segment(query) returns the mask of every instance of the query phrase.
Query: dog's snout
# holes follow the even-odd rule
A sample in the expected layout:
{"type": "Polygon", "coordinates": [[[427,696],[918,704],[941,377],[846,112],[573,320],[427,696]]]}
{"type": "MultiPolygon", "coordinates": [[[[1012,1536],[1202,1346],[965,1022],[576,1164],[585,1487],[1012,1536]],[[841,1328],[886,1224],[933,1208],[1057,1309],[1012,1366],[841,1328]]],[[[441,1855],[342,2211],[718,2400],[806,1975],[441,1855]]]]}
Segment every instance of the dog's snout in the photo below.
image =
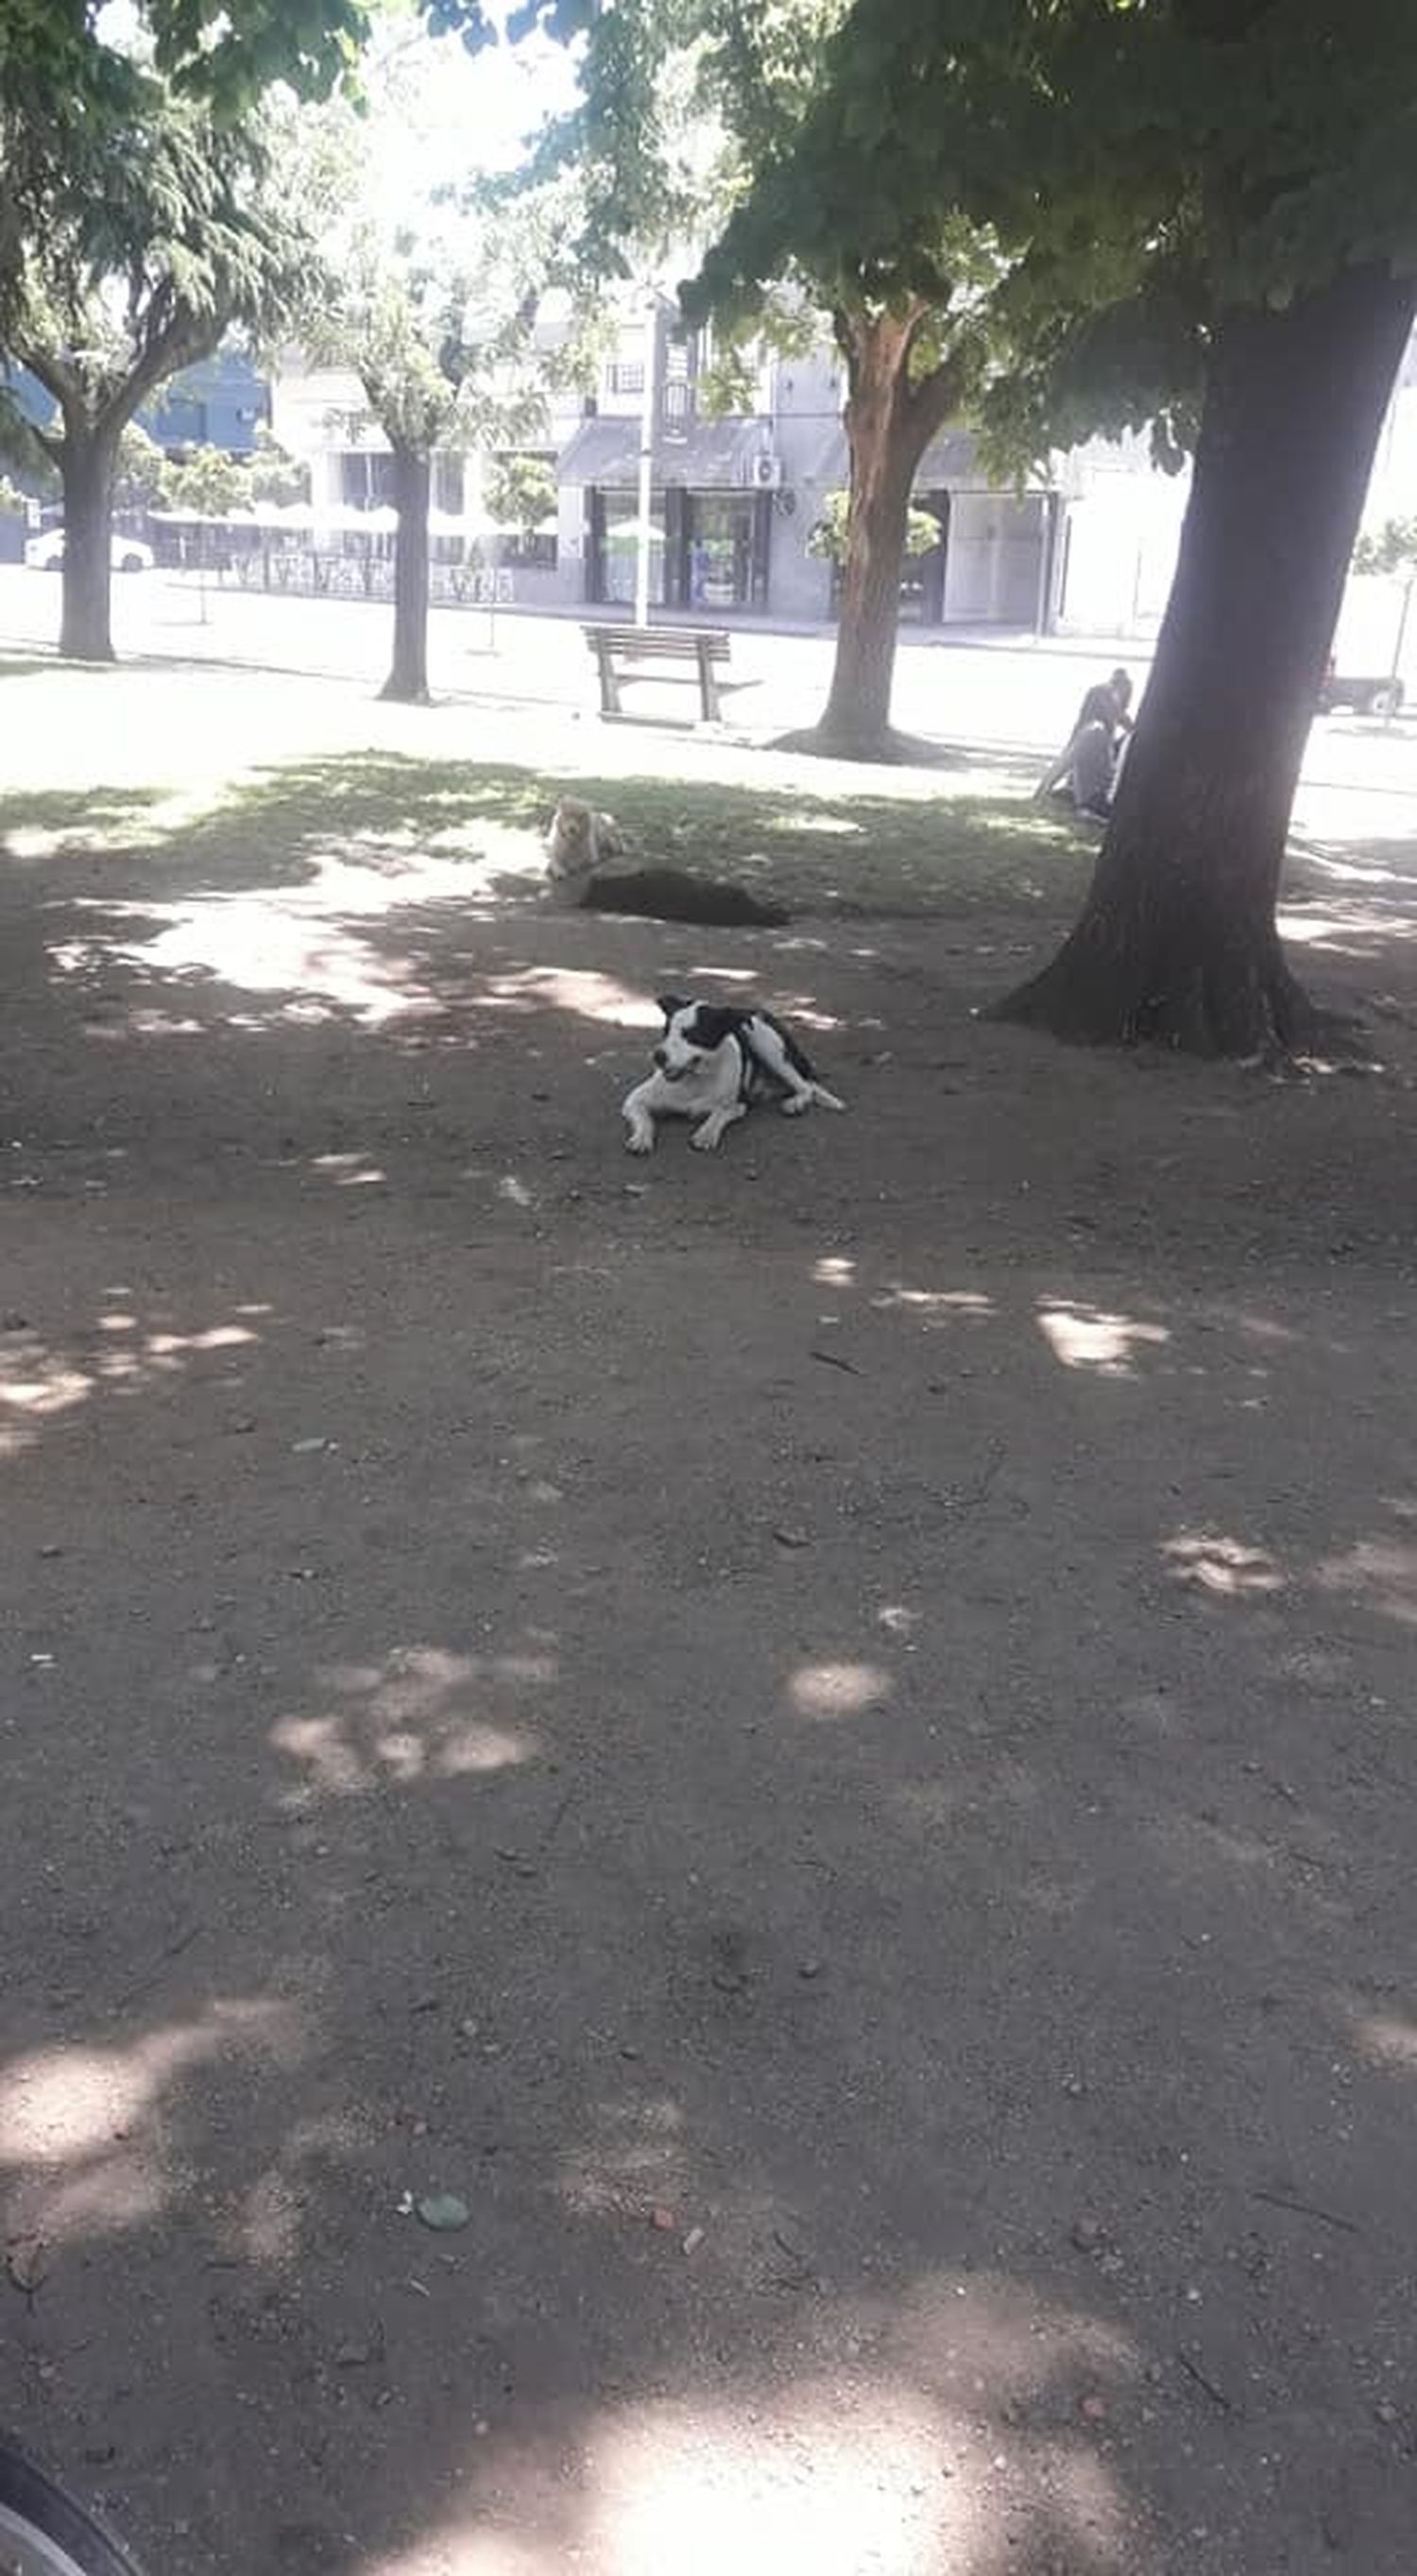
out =
{"type": "Polygon", "coordinates": [[[667,1055],[663,1046],[657,1046],[653,1051],[653,1062],[658,1069],[663,1070],[667,1069],[667,1055]]]}

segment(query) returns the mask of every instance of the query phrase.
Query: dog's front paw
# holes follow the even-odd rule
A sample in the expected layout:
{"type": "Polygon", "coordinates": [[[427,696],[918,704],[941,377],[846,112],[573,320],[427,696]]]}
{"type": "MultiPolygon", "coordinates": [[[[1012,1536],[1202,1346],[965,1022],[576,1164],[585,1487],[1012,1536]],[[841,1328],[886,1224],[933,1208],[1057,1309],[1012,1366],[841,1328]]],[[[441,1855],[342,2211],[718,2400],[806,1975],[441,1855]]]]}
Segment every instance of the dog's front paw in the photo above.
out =
{"type": "Polygon", "coordinates": [[[694,1149],[705,1152],[717,1151],[721,1142],[722,1130],[712,1123],[706,1123],[696,1129],[691,1136],[690,1143],[694,1149]]]}
{"type": "Polygon", "coordinates": [[[655,1141],[653,1128],[635,1128],[628,1133],[625,1140],[626,1150],[636,1155],[646,1155],[653,1152],[655,1141]]]}
{"type": "Polygon", "coordinates": [[[782,1104],[782,1114],[790,1118],[804,1114],[811,1105],[810,1095],[805,1093],[788,1095],[782,1104]]]}

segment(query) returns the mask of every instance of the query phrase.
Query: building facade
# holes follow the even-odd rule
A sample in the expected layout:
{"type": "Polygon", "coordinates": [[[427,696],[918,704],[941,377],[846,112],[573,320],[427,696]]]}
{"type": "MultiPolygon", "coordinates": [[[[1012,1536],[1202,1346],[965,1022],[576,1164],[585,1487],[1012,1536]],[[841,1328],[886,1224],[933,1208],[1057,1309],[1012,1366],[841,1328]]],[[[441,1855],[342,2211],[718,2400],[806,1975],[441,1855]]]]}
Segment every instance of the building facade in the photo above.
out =
{"type": "MultiPolygon", "coordinates": [[[[550,393],[540,451],[555,466],[556,514],[538,531],[515,534],[496,528],[484,504],[478,456],[439,458],[432,520],[434,573],[471,559],[509,571],[516,602],[527,607],[627,609],[634,601],[638,558],[640,453],[648,416],[653,457],[650,515],[651,605],[701,619],[760,616],[781,623],[827,624],[835,611],[835,568],[808,548],[828,497],[848,480],[841,369],[830,347],[791,360],[764,354],[748,411],[716,418],[703,399],[704,343],[677,330],[672,305],[627,307],[590,392],[550,393]]],[[[967,434],[953,429],[933,440],[917,476],[916,499],[939,523],[939,544],[907,565],[901,615],[923,627],[975,624],[1038,630],[1050,616],[1060,524],[1055,490],[1042,484],[1017,496],[990,490],[967,434]]],[[[291,359],[272,386],[272,429],[279,443],[310,466],[313,517],[337,530],[352,511],[376,512],[388,499],[388,444],[372,421],[356,379],[343,371],[307,369],[291,359]]]]}
{"type": "MultiPolygon", "coordinates": [[[[654,373],[651,592],[653,604],[706,616],[765,614],[780,622],[825,623],[835,614],[834,566],[809,548],[829,496],[849,479],[841,364],[828,344],[804,356],[763,358],[751,413],[714,419],[700,398],[701,344],[677,334],[667,305],[622,334],[593,408],[559,452],[563,539],[569,564],[580,566],[579,598],[589,604],[626,604],[634,595],[640,445],[646,369],[654,373]]],[[[1057,524],[1050,491],[1041,486],[1016,497],[989,489],[968,434],[953,429],[933,440],[916,477],[915,499],[939,524],[939,544],[907,564],[901,616],[919,625],[985,624],[1034,628],[1046,618],[1057,524]]]]}
{"type": "MultiPolygon", "coordinates": [[[[1059,537],[1048,623],[1051,632],[1149,640],[1159,629],[1171,588],[1191,481],[1189,466],[1173,476],[1153,467],[1146,435],[1130,435],[1114,440],[1094,440],[1058,460],[1059,537]]],[[[1380,434],[1363,515],[1364,527],[1375,530],[1389,519],[1417,519],[1417,334],[1408,347],[1380,434]]],[[[1377,577],[1352,576],[1347,585],[1334,645],[1341,669],[1385,672],[1394,647],[1394,621],[1401,616],[1400,585],[1377,577]]],[[[1410,694],[1417,693],[1417,618],[1413,614],[1402,637],[1402,663],[1410,694]]]]}
{"type": "MultiPolygon", "coordinates": [[[[270,419],[270,389],[245,354],[225,348],[165,383],[136,416],[140,426],[170,454],[198,445],[212,445],[238,457],[255,452],[259,427],[270,419]]],[[[6,370],[7,385],[24,417],[44,427],[56,414],[53,399],[23,367],[6,370]]]]}
{"type": "Polygon", "coordinates": [[[237,457],[249,456],[256,449],[258,429],[269,421],[270,389],[248,359],[239,352],[224,348],[205,361],[167,382],[139,417],[149,434],[169,453],[198,445],[210,445],[237,457]]]}
{"type": "MultiPolygon", "coordinates": [[[[809,547],[829,496],[848,481],[841,366],[830,343],[794,358],[764,353],[744,411],[715,418],[703,394],[708,352],[701,338],[678,331],[672,304],[624,303],[590,393],[565,386],[549,394],[537,451],[555,471],[556,505],[537,529],[498,528],[485,504],[483,459],[451,452],[436,459],[431,530],[435,597],[479,597],[495,575],[499,595],[529,609],[628,609],[636,593],[640,448],[647,418],[652,438],[650,597],[660,611],[706,621],[761,618],[779,624],[827,625],[835,613],[836,571],[809,547]]],[[[928,632],[977,628],[1145,641],[1155,635],[1170,592],[1190,478],[1156,471],[1144,435],[1094,441],[1055,459],[1050,473],[1019,493],[990,489],[967,432],[947,428],[930,443],[916,478],[915,503],[937,521],[939,543],[904,567],[901,619],[928,632]]],[[[140,417],[169,452],[209,442],[239,456],[253,451],[261,422],[311,473],[311,502],[289,544],[359,555],[368,565],[393,553],[391,458],[354,375],[286,360],[268,387],[243,356],[226,351],[172,381],[140,417]]],[[[1364,524],[1417,515],[1417,339],[1413,339],[1380,438],[1364,524]]],[[[1340,654],[1372,661],[1391,620],[1391,584],[1352,582],[1339,635],[1340,654]]],[[[39,386],[13,372],[11,386],[35,419],[53,409],[39,386]]],[[[1417,658],[1417,616],[1407,652],[1417,658]]]]}

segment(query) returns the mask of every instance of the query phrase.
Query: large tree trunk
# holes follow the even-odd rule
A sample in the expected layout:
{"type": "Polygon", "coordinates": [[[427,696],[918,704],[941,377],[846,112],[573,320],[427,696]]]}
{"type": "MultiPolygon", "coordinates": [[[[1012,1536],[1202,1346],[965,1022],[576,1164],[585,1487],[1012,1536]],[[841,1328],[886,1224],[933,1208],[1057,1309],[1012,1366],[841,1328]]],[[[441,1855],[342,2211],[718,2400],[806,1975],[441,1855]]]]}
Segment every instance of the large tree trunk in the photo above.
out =
{"type": "Polygon", "coordinates": [[[88,661],[114,660],[110,621],[112,489],[120,424],[110,420],[97,427],[68,412],[59,457],[63,488],[64,530],[60,655],[88,661]]]}
{"type": "Polygon", "coordinates": [[[1156,1040],[1198,1052],[1243,1056],[1292,1048],[1311,1038],[1316,1018],[1285,964],[1274,919],[1292,803],[1386,405],[1417,302],[1415,282],[1358,270],[1280,310],[1234,312],[1216,330],[1192,488],[1176,573],[1136,734],[1083,915],[1059,955],[1043,973],[997,1006],[995,1013],[1083,1043],[1156,1040]]]}
{"type": "Polygon", "coordinates": [[[900,585],[913,480],[929,439],[946,419],[960,391],[959,371],[947,362],[911,383],[911,354],[926,314],[919,307],[904,315],[837,316],[837,334],[847,356],[849,393],[844,415],[851,460],[851,497],[833,676],[825,708],[809,744],[833,756],[877,760],[893,757],[890,709],[898,627],[900,585]]]}
{"type": "Polygon", "coordinates": [[[408,703],[428,702],[427,643],[429,596],[429,516],[432,462],[428,453],[397,444],[393,448],[395,505],[398,516],[395,559],[395,600],[393,657],[390,673],[380,694],[383,698],[408,703]]]}

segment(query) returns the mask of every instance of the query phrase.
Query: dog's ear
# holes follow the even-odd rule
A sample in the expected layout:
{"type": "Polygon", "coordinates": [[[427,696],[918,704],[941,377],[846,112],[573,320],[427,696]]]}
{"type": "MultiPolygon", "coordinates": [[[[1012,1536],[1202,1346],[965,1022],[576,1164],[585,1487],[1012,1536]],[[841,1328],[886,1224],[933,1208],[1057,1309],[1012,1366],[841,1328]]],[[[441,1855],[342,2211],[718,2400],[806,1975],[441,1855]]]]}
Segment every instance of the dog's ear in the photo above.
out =
{"type": "Polygon", "coordinates": [[[657,996],[657,1006],[661,1011],[667,1024],[674,1018],[676,1014],[688,1006],[682,997],[671,994],[657,996]]]}
{"type": "Polygon", "coordinates": [[[740,1026],[744,1014],[731,1006],[699,1005],[694,1040],[701,1048],[710,1051],[722,1044],[724,1040],[740,1026]]]}

